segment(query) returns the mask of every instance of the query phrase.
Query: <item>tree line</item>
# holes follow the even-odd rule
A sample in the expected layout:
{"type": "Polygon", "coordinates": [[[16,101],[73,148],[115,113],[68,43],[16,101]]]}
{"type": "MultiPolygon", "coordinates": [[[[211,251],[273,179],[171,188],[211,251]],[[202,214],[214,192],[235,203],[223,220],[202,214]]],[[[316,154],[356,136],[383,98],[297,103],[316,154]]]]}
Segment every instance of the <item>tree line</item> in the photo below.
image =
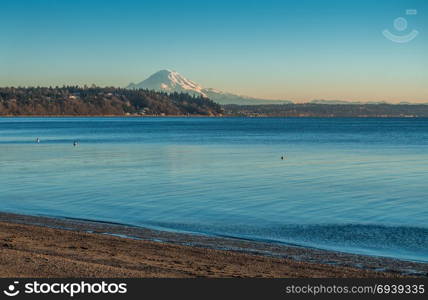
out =
{"type": "Polygon", "coordinates": [[[8,87],[0,88],[0,115],[215,115],[213,116],[222,114],[223,110],[221,106],[208,99],[201,96],[195,96],[184,93],[166,93],[147,90],[132,90],[109,87],[95,87],[64,86],[62,87],[8,87]]]}
{"type": "Polygon", "coordinates": [[[274,117],[421,117],[428,118],[428,104],[388,104],[384,103],[374,104],[325,104],[303,103],[301,104],[265,105],[225,105],[224,108],[226,114],[241,116],[246,116],[261,117],[265,116],[274,117]]]}

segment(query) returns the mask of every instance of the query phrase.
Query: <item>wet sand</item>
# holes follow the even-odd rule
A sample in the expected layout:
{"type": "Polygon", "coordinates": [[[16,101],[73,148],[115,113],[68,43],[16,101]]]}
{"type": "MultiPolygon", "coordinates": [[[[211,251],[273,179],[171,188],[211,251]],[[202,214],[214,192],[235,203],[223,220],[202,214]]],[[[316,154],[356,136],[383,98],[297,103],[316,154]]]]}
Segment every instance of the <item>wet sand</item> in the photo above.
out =
{"type": "Polygon", "coordinates": [[[428,273],[428,264],[407,262],[390,259],[375,258],[311,249],[245,241],[233,239],[171,233],[141,228],[93,222],[35,217],[0,213],[0,277],[177,277],[181,278],[192,277],[266,277],[270,278],[287,277],[400,277],[408,275],[425,277],[428,273]]]}

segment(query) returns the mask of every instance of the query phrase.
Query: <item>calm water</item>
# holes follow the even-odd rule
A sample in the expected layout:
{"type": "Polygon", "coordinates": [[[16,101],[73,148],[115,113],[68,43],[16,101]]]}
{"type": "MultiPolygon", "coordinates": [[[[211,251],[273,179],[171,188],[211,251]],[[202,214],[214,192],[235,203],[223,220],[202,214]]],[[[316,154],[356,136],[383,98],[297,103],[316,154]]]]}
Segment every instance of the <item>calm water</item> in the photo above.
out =
{"type": "Polygon", "coordinates": [[[0,211],[107,221],[160,229],[265,240],[358,253],[428,261],[428,119],[336,119],[150,118],[1,118],[0,122],[0,211]],[[81,142],[77,148],[72,145],[74,138],[81,142]],[[287,159],[283,161],[279,158],[285,153],[287,159]],[[40,144],[35,143],[36,136],[40,138],[40,144]]]}

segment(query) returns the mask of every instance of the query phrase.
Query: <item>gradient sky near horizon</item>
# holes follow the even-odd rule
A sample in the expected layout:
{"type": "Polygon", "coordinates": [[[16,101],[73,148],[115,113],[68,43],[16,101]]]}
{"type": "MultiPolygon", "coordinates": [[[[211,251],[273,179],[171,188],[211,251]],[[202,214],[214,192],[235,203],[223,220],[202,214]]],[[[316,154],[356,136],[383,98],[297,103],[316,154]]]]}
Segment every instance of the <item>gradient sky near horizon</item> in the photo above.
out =
{"type": "Polygon", "coordinates": [[[48,86],[78,84],[96,84],[102,86],[125,86],[131,82],[139,82],[160,69],[172,69],[204,86],[256,97],[302,101],[316,99],[374,101],[397,101],[428,102],[428,0],[363,0],[355,1],[321,0],[209,1],[171,1],[125,0],[120,1],[82,0],[1,0],[2,16],[0,20],[1,47],[0,52],[0,86],[48,86]],[[381,33],[385,28],[396,34],[406,34],[413,29],[419,30],[419,36],[409,43],[399,44],[386,39],[381,33]],[[393,20],[401,16],[408,20],[408,30],[401,33],[394,29],[393,20]],[[417,15],[406,15],[406,9],[417,9],[417,15]]]}

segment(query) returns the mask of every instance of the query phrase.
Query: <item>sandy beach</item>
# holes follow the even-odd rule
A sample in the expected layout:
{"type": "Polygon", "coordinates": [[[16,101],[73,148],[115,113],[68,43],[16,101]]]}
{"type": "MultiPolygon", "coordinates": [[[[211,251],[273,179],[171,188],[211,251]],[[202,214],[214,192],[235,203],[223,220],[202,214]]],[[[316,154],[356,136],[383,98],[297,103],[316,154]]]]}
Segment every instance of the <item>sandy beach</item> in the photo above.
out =
{"type": "MultiPolygon", "coordinates": [[[[155,277],[160,278],[173,277],[177,278],[196,277],[265,277],[269,278],[290,277],[398,277],[407,275],[399,271],[400,263],[396,261],[395,271],[391,262],[389,264],[390,269],[385,272],[346,266],[344,254],[340,263],[339,254],[328,253],[337,257],[336,263],[317,263],[288,258],[277,249],[262,248],[262,245],[253,245],[252,249],[245,248],[247,242],[186,235],[177,235],[159,232],[147,229],[129,228],[119,225],[15,215],[11,214],[0,214],[0,277],[155,277]],[[105,230],[118,232],[105,235],[105,230]],[[135,238],[120,237],[126,234],[135,238]],[[221,250],[227,244],[229,250],[221,250]],[[213,242],[218,249],[212,249],[213,242]]],[[[290,255],[302,251],[316,262],[316,250],[289,247],[281,249],[290,255]]],[[[419,275],[428,270],[427,264],[414,264],[406,267],[419,268],[419,275]]],[[[331,259],[326,252],[320,251],[326,255],[325,259],[331,259]]],[[[377,266],[382,265],[382,261],[377,259],[377,266]]]]}

